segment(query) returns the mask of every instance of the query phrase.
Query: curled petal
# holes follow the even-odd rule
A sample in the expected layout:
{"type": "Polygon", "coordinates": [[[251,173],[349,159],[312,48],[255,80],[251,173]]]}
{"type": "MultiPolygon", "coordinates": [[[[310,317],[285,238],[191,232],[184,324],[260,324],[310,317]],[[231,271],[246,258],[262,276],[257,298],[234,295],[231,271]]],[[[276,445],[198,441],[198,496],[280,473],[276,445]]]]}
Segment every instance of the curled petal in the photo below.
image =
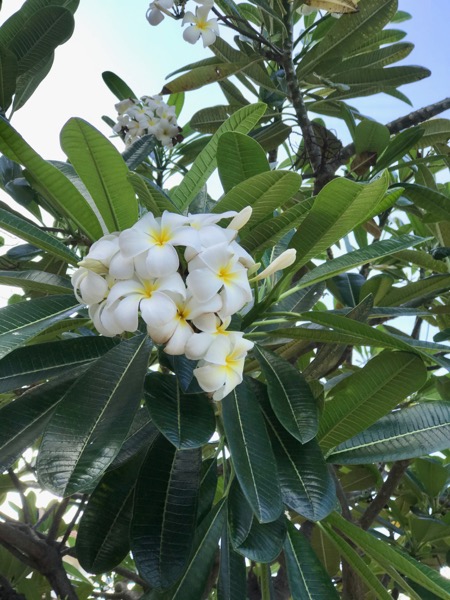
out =
{"type": "MultiPolygon", "coordinates": [[[[192,44],[194,44],[199,40],[201,33],[199,29],[198,29],[194,26],[188,26],[183,32],[183,36],[184,40],[192,44]]],[[[186,14],[185,17],[186,19],[186,14]]]]}
{"type": "Polygon", "coordinates": [[[213,365],[207,365],[196,368],[193,372],[200,386],[204,391],[209,392],[214,392],[223,386],[225,382],[226,376],[224,369],[219,369],[213,365]]]}
{"type": "Polygon", "coordinates": [[[185,321],[180,320],[172,336],[167,344],[164,349],[165,352],[170,355],[181,355],[185,353],[186,344],[193,334],[194,333],[192,327],[185,321]]]}
{"type": "Polygon", "coordinates": [[[134,273],[134,266],[133,259],[127,258],[119,251],[112,258],[109,265],[109,272],[114,278],[119,279],[129,279],[133,277],[134,273]]]}
{"type": "Polygon", "coordinates": [[[108,292],[108,285],[104,278],[97,274],[90,271],[87,271],[84,277],[79,280],[78,288],[83,302],[88,305],[98,303],[104,299],[108,292]]]}
{"type": "Polygon", "coordinates": [[[178,255],[174,247],[169,244],[162,245],[155,245],[148,250],[146,260],[146,264],[147,270],[151,277],[163,277],[175,273],[179,266],[179,260],[178,255]]]}
{"type": "Polygon", "coordinates": [[[165,325],[161,325],[157,327],[148,326],[147,329],[149,335],[154,342],[158,344],[162,344],[167,342],[172,336],[174,332],[177,327],[178,322],[174,319],[165,325]]]}
{"type": "Polygon", "coordinates": [[[146,324],[152,327],[157,327],[168,324],[172,320],[174,319],[177,313],[177,309],[173,300],[166,295],[160,292],[154,292],[150,298],[145,298],[141,300],[140,307],[142,316],[146,324]]]}
{"type": "Polygon", "coordinates": [[[206,302],[212,298],[219,290],[222,286],[222,282],[208,269],[196,269],[189,273],[186,282],[188,288],[196,299],[201,302],[206,302]]]}
{"type": "Polygon", "coordinates": [[[243,378],[242,374],[230,369],[227,373],[227,375],[224,386],[216,391],[213,395],[213,400],[217,401],[221,400],[231,392],[235,387],[241,383],[243,378]]]}
{"type": "Polygon", "coordinates": [[[212,27],[211,29],[205,29],[202,33],[203,47],[206,47],[210,45],[214,44],[219,33],[217,27],[215,27],[213,31],[212,27]]]}
{"type": "Polygon", "coordinates": [[[215,336],[210,333],[202,332],[200,333],[194,333],[189,339],[186,344],[185,349],[185,354],[188,359],[195,360],[202,359],[205,355],[210,346],[213,342],[215,340],[215,336]]]}

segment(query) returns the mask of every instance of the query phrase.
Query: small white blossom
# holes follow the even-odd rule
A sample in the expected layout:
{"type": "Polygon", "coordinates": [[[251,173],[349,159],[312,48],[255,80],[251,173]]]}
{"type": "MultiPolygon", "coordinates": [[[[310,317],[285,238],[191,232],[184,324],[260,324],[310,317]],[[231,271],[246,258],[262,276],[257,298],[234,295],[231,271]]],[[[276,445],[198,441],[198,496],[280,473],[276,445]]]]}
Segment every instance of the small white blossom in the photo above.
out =
{"type": "Polygon", "coordinates": [[[158,25],[164,18],[165,14],[168,14],[168,11],[172,8],[174,3],[173,0],[156,0],[151,2],[148,11],[147,9],[146,17],[149,23],[153,26],[158,25]]]}
{"type": "Polygon", "coordinates": [[[186,12],[183,18],[182,24],[190,23],[191,25],[183,31],[183,38],[187,41],[192,44],[196,43],[201,37],[203,42],[204,47],[214,44],[216,37],[220,35],[217,20],[216,18],[208,19],[208,14],[212,5],[208,3],[206,3],[199,6],[197,6],[195,15],[190,11],[186,12]]]}

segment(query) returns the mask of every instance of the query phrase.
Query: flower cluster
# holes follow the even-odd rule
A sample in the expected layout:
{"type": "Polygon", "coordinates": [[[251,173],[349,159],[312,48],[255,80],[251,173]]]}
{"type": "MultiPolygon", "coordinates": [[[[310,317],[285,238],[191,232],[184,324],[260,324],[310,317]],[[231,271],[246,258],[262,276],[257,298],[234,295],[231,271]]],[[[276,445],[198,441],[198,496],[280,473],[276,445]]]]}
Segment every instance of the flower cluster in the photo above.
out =
{"type": "MultiPolygon", "coordinates": [[[[195,15],[192,11],[187,11],[183,14],[182,25],[191,24],[183,32],[183,38],[191,44],[197,43],[201,36],[204,48],[214,43],[219,33],[218,23],[216,18],[209,18],[209,13],[213,6],[213,0],[195,0],[201,5],[196,7],[195,15]]],[[[146,16],[149,23],[154,26],[159,24],[163,20],[165,15],[173,16],[170,10],[177,7],[175,0],[155,0],[150,3],[146,16]]]]}
{"type": "Polygon", "coordinates": [[[117,103],[115,107],[118,113],[118,119],[116,124],[112,129],[123,138],[126,144],[130,144],[138,138],[145,134],[152,134],[160,141],[163,146],[171,147],[180,140],[180,136],[181,128],[178,126],[175,111],[175,107],[167,105],[163,100],[161,96],[143,96],[139,100],[130,98],[117,103]]]}

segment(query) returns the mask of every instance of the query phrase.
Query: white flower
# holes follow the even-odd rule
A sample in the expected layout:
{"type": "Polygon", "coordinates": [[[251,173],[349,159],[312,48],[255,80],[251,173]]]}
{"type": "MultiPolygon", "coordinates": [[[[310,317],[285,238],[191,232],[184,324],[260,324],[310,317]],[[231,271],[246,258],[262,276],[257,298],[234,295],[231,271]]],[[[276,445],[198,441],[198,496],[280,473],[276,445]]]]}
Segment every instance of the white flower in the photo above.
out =
{"type": "Polygon", "coordinates": [[[179,129],[177,125],[170,122],[166,119],[160,119],[156,127],[153,132],[156,138],[160,141],[163,146],[172,147],[173,145],[173,139],[179,134],[179,129]]]}
{"type": "Polygon", "coordinates": [[[74,288],[75,297],[81,302],[88,305],[101,302],[106,296],[108,292],[108,284],[102,275],[94,271],[82,266],[75,271],[71,278],[71,282],[74,288]]]}
{"type": "Polygon", "coordinates": [[[132,107],[137,103],[137,100],[131,98],[127,98],[115,104],[115,108],[119,115],[123,115],[125,113],[132,107]]]}
{"type": "Polygon", "coordinates": [[[109,293],[106,307],[110,308],[117,326],[124,331],[134,332],[138,327],[138,316],[139,310],[147,325],[156,328],[166,325],[176,316],[177,308],[172,296],[184,298],[186,291],[183,280],[177,272],[167,277],[144,280],[138,277],[130,280],[117,282],[111,289],[109,293]]]}
{"type": "Polygon", "coordinates": [[[190,294],[184,299],[174,300],[177,308],[177,313],[174,318],[166,325],[158,328],[148,327],[149,336],[157,343],[167,343],[164,350],[167,354],[174,355],[180,355],[185,353],[185,347],[190,337],[194,335],[194,331],[188,320],[196,323],[196,319],[207,314],[212,314],[221,308],[221,298],[217,295],[213,296],[207,303],[200,303],[190,294]]]}
{"type": "Polygon", "coordinates": [[[278,256],[273,262],[268,265],[268,267],[251,279],[252,282],[261,280],[268,277],[278,271],[286,268],[290,266],[295,262],[296,256],[296,249],[288,249],[278,256]]]}
{"type": "Polygon", "coordinates": [[[223,305],[219,313],[220,317],[233,315],[252,299],[251,289],[248,280],[246,268],[239,261],[239,257],[233,253],[228,244],[222,243],[206,249],[189,263],[189,274],[186,281],[188,288],[199,301],[207,301],[215,294],[220,291],[223,305]]]}
{"type": "Polygon", "coordinates": [[[113,307],[108,307],[106,299],[100,303],[93,304],[88,308],[89,315],[97,331],[103,335],[110,337],[123,333],[124,329],[119,326],[115,318],[114,319],[113,307]]]}
{"type": "Polygon", "coordinates": [[[179,266],[179,259],[175,246],[181,245],[199,247],[198,234],[192,228],[185,226],[189,223],[186,217],[165,211],[161,218],[155,218],[152,213],[148,213],[131,228],[122,232],[119,238],[119,242],[122,253],[126,258],[135,257],[145,252],[147,273],[151,277],[165,277],[176,272],[179,266]]]}
{"type": "Polygon", "coordinates": [[[208,14],[212,5],[208,3],[196,7],[196,11],[195,15],[190,11],[186,12],[183,18],[182,24],[191,23],[192,25],[184,30],[183,34],[183,38],[191,44],[195,43],[202,37],[204,47],[208,46],[214,43],[218,35],[219,37],[219,30],[216,18],[208,19],[208,14]]]}
{"type": "Polygon", "coordinates": [[[195,333],[191,336],[186,345],[185,352],[188,359],[195,360],[202,359],[205,355],[211,345],[219,335],[237,337],[241,338],[244,334],[240,332],[226,331],[229,325],[232,317],[227,317],[222,320],[215,314],[205,314],[198,317],[195,321],[195,326],[200,329],[200,333],[195,333]]]}
{"type": "Polygon", "coordinates": [[[243,338],[232,338],[229,336],[218,336],[206,353],[204,359],[194,371],[194,374],[201,388],[205,391],[213,394],[212,398],[215,400],[221,400],[226,396],[238,385],[242,382],[245,359],[248,351],[253,347],[253,343],[243,338]]]}
{"type": "Polygon", "coordinates": [[[172,8],[174,3],[173,0],[156,0],[151,2],[148,11],[147,9],[146,17],[149,23],[153,26],[157,25],[165,18],[163,13],[168,14],[168,11],[172,8]]]}

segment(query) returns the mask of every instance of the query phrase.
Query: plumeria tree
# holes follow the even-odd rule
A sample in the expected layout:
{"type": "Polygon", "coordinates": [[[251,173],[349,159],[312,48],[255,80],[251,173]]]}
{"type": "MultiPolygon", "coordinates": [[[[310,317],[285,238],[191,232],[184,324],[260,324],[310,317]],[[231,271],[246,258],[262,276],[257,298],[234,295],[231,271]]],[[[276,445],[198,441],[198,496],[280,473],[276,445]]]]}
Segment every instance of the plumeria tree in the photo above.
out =
{"type": "Polygon", "coordinates": [[[204,60],[178,69],[162,90],[133,90],[114,72],[104,72],[103,80],[116,97],[115,117],[105,116],[115,143],[79,116],[68,120],[60,134],[67,162],[46,160],[36,153],[14,127],[12,118],[49,72],[56,47],[71,37],[78,0],[29,0],[0,27],[1,82],[0,175],[2,189],[16,202],[0,203],[0,227],[19,241],[0,258],[0,284],[22,288],[0,312],[0,598],[87,598],[209,600],[334,599],[450,598],[450,582],[441,573],[450,557],[449,438],[450,432],[449,371],[450,209],[448,176],[450,121],[437,116],[450,107],[448,97],[387,124],[362,115],[348,100],[381,92],[408,103],[399,87],[430,75],[424,67],[397,65],[413,48],[396,24],[410,17],[392,0],[203,1],[194,6],[171,0],[154,0],[146,13],[150,25],[164,27],[164,18],[180,19],[185,41],[206,46],[204,60]],[[204,106],[186,123],[182,110],[185,93],[216,82],[224,94],[224,105],[204,106]],[[328,116],[338,119],[352,141],[346,146],[327,123],[328,116]],[[37,507],[44,491],[53,493],[43,509],[37,507]]]}

